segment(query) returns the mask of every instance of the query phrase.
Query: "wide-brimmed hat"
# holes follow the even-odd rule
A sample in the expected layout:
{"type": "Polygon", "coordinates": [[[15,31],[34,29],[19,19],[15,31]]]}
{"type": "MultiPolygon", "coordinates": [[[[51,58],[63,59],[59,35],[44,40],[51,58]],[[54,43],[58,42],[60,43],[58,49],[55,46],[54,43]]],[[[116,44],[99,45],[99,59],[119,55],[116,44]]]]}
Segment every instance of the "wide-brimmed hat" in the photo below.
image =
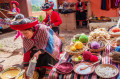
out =
{"type": "Polygon", "coordinates": [[[20,4],[16,1],[11,1],[11,4],[16,4],[17,8],[19,5],[20,4]]]}
{"type": "MultiPolygon", "coordinates": [[[[39,23],[38,20],[34,20],[36,21],[29,22],[25,24],[20,24],[20,22],[18,23],[14,22],[10,24],[10,27],[14,30],[23,30],[28,29],[35,26],[35,25],[39,23]],[[16,24],[15,25],[15,23],[16,23],[16,24]]],[[[21,19],[21,21],[22,21],[22,20],[21,19]]]]}
{"type": "Polygon", "coordinates": [[[54,2],[50,1],[51,2],[46,2],[46,3],[42,5],[41,10],[46,11],[53,9],[54,5],[54,2]]]}

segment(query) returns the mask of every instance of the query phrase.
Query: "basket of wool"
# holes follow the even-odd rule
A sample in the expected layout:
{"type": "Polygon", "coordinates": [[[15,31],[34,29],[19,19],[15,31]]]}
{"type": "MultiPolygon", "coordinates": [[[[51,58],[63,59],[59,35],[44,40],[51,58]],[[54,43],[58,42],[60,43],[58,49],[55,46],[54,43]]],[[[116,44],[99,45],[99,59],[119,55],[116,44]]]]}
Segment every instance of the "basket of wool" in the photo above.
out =
{"type": "Polygon", "coordinates": [[[92,41],[87,44],[87,45],[89,49],[90,52],[94,52],[95,53],[100,52],[104,50],[105,50],[105,49],[107,46],[107,42],[103,41],[92,41]]]}
{"type": "Polygon", "coordinates": [[[84,54],[82,53],[86,50],[86,46],[84,45],[82,45],[84,44],[79,41],[75,42],[75,43],[71,45],[67,45],[65,48],[65,51],[70,55],[75,55],[84,54]]]}
{"type": "Polygon", "coordinates": [[[73,43],[74,43],[78,41],[82,42],[85,46],[86,45],[88,41],[88,36],[83,33],[82,34],[78,34],[74,35],[72,39],[71,39],[73,43]]]}

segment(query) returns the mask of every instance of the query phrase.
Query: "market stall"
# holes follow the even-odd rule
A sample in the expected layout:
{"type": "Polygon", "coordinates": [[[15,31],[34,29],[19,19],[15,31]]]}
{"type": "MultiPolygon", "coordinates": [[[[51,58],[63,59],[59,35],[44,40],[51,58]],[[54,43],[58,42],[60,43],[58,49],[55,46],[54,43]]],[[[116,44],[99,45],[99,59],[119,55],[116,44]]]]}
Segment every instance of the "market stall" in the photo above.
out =
{"type": "MultiPolygon", "coordinates": [[[[82,50],[85,52],[79,51],[79,52],[72,48],[70,48],[64,52],[64,53],[62,57],[59,61],[50,72],[49,75],[49,79],[91,79],[108,78],[117,79],[119,77],[119,73],[118,73],[120,68],[119,66],[119,50],[117,46],[115,51],[111,48],[112,44],[110,44],[111,40],[110,36],[107,31],[104,28],[100,29],[102,28],[98,29],[97,29],[91,32],[88,38],[89,38],[89,40],[87,44],[84,42],[87,42],[87,40],[85,41],[81,41],[82,37],[78,34],[74,36],[73,35],[72,42],[74,43],[70,43],[75,45],[75,43],[79,41],[83,42],[83,45],[88,46],[85,49],[87,50],[80,49],[82,50]],[[100,46],[95,46],[95,48],[88,45],[91,44],[92,46],[93,40],[98,42],[99,44],[101,41],[100,48],[98,47],[100,46]],[[66,62],[70,64],[70,63],[72,64],[71,66],[67,66],[69,65],[64,63],[66,62]],[[79,40],[77,39],[79,36],[79,40]],[[118,52],[115,54],[113,53],[118,52]],[[97,41],[99,40],[100,42],[97,41]],[[58,69],[60,68],[61,70],[58,69]],[[104,40],[104,44],[103,42],[104,40]],[[92,54],[92,56],[90,55],[92,54]],[[118,56],[116,56],[117,54],[118,56]],[[90,60],[89,58],[90,56],[90,60]],[[90,53],[91,51],[91,54],[90,53]],[[63,64],[65,65],[62,65],[63,64]],[[67,71],[68,70],[70,71],[67,71]]],[[[84,34],[84,40],[87,39],[84,34]]],[[[93,46],[98,44],[95,43],[93,46]]],[[[80,44],[79,47],[81,46],[80,44]]],[[[83,35],[82,33],[81,35],[83,35]]]]}

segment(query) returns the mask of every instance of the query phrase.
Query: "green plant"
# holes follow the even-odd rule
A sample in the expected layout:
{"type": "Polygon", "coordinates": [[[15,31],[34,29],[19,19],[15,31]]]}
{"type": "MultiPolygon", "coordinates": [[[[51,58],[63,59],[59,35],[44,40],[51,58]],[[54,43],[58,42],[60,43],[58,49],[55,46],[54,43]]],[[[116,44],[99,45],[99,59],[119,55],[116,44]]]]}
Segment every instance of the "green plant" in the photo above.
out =
{"type": "Polygon", "coordinates": [[[44,18],[41,14],[38,18],[38,19],[41,23],[44,19],[44,18]]]}
{"type": "Polygon", "coordinates": [[[41,11],[40,7],[38,6],[32,5],[32,11],[41,11]]]}

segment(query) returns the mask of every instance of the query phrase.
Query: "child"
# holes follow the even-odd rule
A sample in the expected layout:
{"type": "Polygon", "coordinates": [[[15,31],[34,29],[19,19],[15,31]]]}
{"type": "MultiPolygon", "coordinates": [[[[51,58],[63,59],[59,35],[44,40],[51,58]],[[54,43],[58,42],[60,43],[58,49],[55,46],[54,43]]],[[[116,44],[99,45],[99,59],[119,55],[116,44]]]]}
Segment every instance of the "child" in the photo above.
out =
{"type": "MultiPolygon", "coordinates": [[[[13,20],[13,21],[17,21],[15,22],[20,21],[22,21],[20,20],[24,18],[24,15],[20,14],[17,14],[13,20]]],[[[15,35],[14,42],[20,35],[23,40],[23,36],[21,32],[19,31],[17,31],[17,34],[15,35]]]]}

